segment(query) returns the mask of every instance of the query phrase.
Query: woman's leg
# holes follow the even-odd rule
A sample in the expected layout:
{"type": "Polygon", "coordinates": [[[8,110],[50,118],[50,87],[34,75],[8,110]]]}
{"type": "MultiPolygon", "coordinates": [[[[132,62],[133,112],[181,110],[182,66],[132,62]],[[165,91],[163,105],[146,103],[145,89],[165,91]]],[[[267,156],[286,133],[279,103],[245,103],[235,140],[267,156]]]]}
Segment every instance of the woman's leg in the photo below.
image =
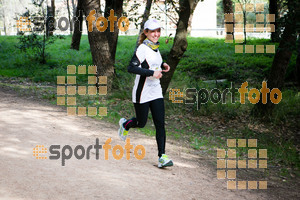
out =
{"type": "Polygon", "coordinates": [[[165,125],[165,117],[164,102],[163,98],[161,98],[150,102],[150,107],[152,115],[156,130],[156,139],[158,147],[158,155],[160,158],[162,154],[165,154],[165,144],[166,140],[165,125]]]}
{"type": "Polygon", "coordinates": [[[142,104],[136,103],[134,103],[135,110],[136,114],[136,118],[132,118],[126,121],[123,125],[126,130],[130,130],[128,129],[133,128],[139,127],[137,128],[143,128],[146,124],[148,116],[149,108],[149,102],[147,102],[142,104]]]}

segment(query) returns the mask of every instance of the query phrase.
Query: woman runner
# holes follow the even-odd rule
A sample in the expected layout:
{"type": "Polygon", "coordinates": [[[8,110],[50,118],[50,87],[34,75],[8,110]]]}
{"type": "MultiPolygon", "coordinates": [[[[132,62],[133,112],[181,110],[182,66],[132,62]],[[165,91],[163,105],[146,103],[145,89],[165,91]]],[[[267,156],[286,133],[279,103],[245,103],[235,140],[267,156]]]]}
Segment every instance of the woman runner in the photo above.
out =
{"type": "Polygon", "coordinates": [[[169,72],[170,67],[167,63],[163,63],[161,55],[158,49],[159,45],[158,40],[161,34],[161,27],[159,22],[155,19],[150,19],[144,23],[144,31],[140,36],[139,45],[128,66],[128,72],[136,74],[135,83],[132,92],[132,99],[137,116],[127,120],[125,118],[121,118],[119,122],[120,127],[118,132],[121,139],[125,141],[128,134],[128,130],[131,128],[143,128],[146,124],[148,116],[149,107],[151,111],[156,130],[156,138],[158,149],[158,168],[162,167],[173,166],[173,162],[165,153],[166,134],[165,131],[165,118],[164,103],[161,86],[159,80],[162,76],[162,72],[169,72]]]}

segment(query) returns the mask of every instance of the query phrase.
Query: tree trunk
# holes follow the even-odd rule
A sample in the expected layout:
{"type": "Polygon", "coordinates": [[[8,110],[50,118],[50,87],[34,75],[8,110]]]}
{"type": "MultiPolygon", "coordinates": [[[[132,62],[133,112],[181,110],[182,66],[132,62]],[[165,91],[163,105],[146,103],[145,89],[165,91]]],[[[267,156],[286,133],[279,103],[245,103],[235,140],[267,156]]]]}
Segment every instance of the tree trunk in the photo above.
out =
{"type": "Polygon", "coordinates": [[[143,16],[142,23],[141,21],[141,26],[138,37],[136,43],[136,48],[138,47],[138,43],[140,38],[140,34],[143,32],[144,28],[144,23],[148,20],[150,13],[152,2],[152,0],[147,0],[143,16]]]}
{"type": "MultiPolygon", "coordinates": [[[[105,32],[107,37],[111,55],[111,58],[114,64],[116,51],[117,46],[119,29],[118,26],[117,21],[114,22],[114,23],[114,28],[113,32],[110,32],[110,23],[109,21],[108,27],[105,32]]],[[[123,8],[123,0],[106,0],[105,10],[104,17],[108,19],[108,18],[110,15],[111,8],[113,11],[114,9],[114,14],[117,18],[117,20],[122,16],[123,8]]]]}
{"type": "Polygon", "coordinates": [[[76,7],[76,12],[73,18],[74,30],[72,38],[71,49],[79,50],[80,46],[81,37],[82,33],[83,17],[83,11],[82,4],[82,0],[78,0],[77,9],[76,7]]]}
{"type": "Polygon", "coordinates": [[[192,26],[193,14],[195,9],[197,5],[197,3],[194,3],[193,7],[192,8],[189,20],[188,24],[187,33],[189,36],[191,34],[192,26]]]}
{"type": "MultiPolygon", "coordinates": [[[[83,9],[86,16],[87,16],[86,21],[88,32],[88,37],[92,56],[93,64],[97,66],[97,76],[101,75],[102,76],[107,76],[107,84],[108,90],[110,90],[112,85],[112,80],[114,72],[114,64],[111,56],[109,42],[108,44],[107,33],[105,32],[101,32],[96,28],[96,24],[95,21],[101,16],[100,11],[100,1],[98,0],[87,0],[83,2],[83,9]],[[92,24],[92,30],[90,33],[89,29],[89,26],[88,17],[91,17],[94,16],[94,20],[92,24]],[[93,11],[97,11],[94,15],[90,15],[93,11]]],[[[109,25],[107,29],[109,32],[109,25]]]]}
{"type": "MultiPolygon", "coordinates": [[[[270,73],[268,79],[267,86],[270,90],[271,93],[272,88],[277,88],[281,91],[283,87],[286,71],[295,46],[296,40],[296,15],[295,10],[299,4],[299,3],[289,1],[288,4],[289,11],[287,15],[285,29],[282,36],[279,46],[275,55],[273,61],[270,73]]],[[[262,103],[262,97],[256,105],[252,113],[259,116],[266,116],[271,114],[275,104],[270,101],[270,93],[267,94],[267,103],[265,104],[262,103]]]]}
{"type": "Polygon", "coordinates": [[[275,32],[271,32],[271,41],[274,42],[278,42],[280,38],[280,27],[278,27],[279,23],[278,22],[279,19],[278,14],[278,7],[277,0],[269,0],[269,13],[271,14],[275,14],[275,22],[273,23],[275,26],[275,32]]]}
{"type": "Polygon", "coordinates": [[[243,44],[246,44],[246,23],[247,21],[246,16],[247,18],[246,5],[251,1],[249,0],[237,0],[240,5],[242,5],[243,20],[244,36],[244,40],[243,44]]]}
{"type": "MultiPolygon", "coordinates": [[[[70,1],[72,2],[72,9],[73,13],[72,11],[73,17],[76,15],[76,9],[77,5],[76,7],[74,0],[70,1]]],[[[78,1],[79,1],[80,0],[78,0],[78,1]]],[[[78,5],[78,2],[77,3],[78,5]]]]}
{"type": "MultiPolygon", "coordinates": [[[[223,9],[224,15],[225,17],[225,14],[232,14],[233,16],[234,11],[233,13],[233,9],[232,0],[224,0],[222,1],[223,5],[223,9]]],[[[232,34],[233,36],[233,40],[234,38],[234,29],[233,32],[226,32],[226,34],[232,34]]],[[[226,24],[233,24],[233,28],[234,26],[234,22],[226,22],[226,24]]]]}
{"type": "Polygon", "coordinates": [[[73,27],[73,25],[71,21],[71,16],[70,11],[69,0],[66,0],[67,4],[68,15],[70,30],[70,35],[72,35],[73,27]]]}
{"type": "Polygon", "coordinates": [[[297,43],[298,47],[297,48],[297,53],[296,68],[296,76],[298,77],[296,77],[299,87],[300,85],[300,38],[298,38],[297,43]]]}
{"type": "Polygon", "coordinates": [[[234,13],[233,10],[232,0],[224,0],[222,1],[223,5],[223,10],[224,14],[226,13],[230,13],[228,14],[233,13],[234,13]]]}
{"type": "Polygon", "coordinates": [[[6,24],[6,19],[4,15],[3,18],[3,24],[4,34],[7,35],[6,24]]]}
{"type": "Polygon", "coordinates": [[[48,0],[47,3],[47,12],[46,29],[46,36],[49,37],[47,36],[52,36],[55,29],[54,23],[55,21],[55,1],[53,0],[51,0],[51,4],[49,6],[48,4],[48,0]]]}
{"type": "Polygon", "coordinates": [[[170,71],[164,74],[161,80],[162,89],[163,91],[163,95],[165,95],[170,82],[178,64],[183,55],[186,50],[188,45],[187,38],[187,31],[189,19],[192,12],[192,8],[195,8],[198,1],[192,0],[180,0],[179,3],[180,7],[179,14],[179,19],[177,23],[176,35],[175,36],[173,45],[171,50],[168,56],[167,62],[170,66],[170,71]]]}
{"type": "Polygon", "coordinates": [[[243,10],[244,23],[243,27],[244,25],[244,43],[242,44],[246,44],[247,39],[246,38],[246,18],[247,14],[246,16],[246,10],[243,10]]]}

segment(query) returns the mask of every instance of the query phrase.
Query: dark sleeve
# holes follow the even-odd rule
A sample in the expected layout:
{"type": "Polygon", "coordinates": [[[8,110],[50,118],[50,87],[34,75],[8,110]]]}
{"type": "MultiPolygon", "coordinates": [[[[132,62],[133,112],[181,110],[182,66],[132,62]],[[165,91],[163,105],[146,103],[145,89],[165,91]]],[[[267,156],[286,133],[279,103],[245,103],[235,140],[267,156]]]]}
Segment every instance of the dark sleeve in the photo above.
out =
{"type": "MultiPolygon", "coordinates": [[[[128,72],[141,75],[144,76],[153,76],[154,72],[155,71],[139,67],[141,64],[138,58],[135,53],[132,58],[127,69],[128,69],[128,72]]],[[[146,62],[145,60],[144,62],[146,62]]]]}
{"type": "Polygon", "coordinates": [[[160,66],[162,70],[165,70],[165,67],[163,66],[164,62],[162,62],[161,66],[160,66]]]}

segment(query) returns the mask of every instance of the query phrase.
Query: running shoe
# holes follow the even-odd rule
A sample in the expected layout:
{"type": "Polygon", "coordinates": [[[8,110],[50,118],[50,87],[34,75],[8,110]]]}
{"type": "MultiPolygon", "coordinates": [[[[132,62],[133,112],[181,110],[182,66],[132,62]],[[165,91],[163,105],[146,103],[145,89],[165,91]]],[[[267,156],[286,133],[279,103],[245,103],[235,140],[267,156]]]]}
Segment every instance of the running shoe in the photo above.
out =
{"type": "Polygon", "coordinates": [[[173,163],[171,159],[170,160],[166,154],[162,154],[162,155],[158,160],[158,167],[161,168],[171,166],[173,166],[173,163]]]}
{"type": "Polygon", "coordinates": [[[127,121],[125,118],[121,118],[119,121],[119,125],[120,127],[118,131],[119,136],[121,140],[125,141],[127,137],[128,133],[128,131],[124,128],[123,123],[127,121]]]}

